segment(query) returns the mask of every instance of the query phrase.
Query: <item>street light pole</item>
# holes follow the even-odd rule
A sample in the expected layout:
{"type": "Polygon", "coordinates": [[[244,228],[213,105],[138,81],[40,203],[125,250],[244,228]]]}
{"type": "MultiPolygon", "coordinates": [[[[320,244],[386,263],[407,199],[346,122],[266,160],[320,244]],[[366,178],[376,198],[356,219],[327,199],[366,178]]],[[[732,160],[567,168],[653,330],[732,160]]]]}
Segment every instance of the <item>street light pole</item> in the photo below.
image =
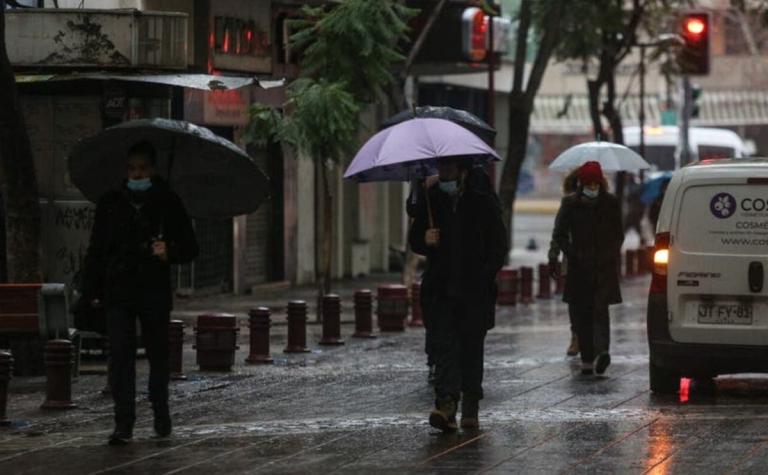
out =
{"type": "Polygon", "coordinates": [[[645,122],[645,52],[646,44],[639,44],[640,50],[639,78],[640,84],[640,99],[639,122],[640,131],[639,142],[639,150],[641,157],[645,158],[645,132],[644,130],[645,122]]]}

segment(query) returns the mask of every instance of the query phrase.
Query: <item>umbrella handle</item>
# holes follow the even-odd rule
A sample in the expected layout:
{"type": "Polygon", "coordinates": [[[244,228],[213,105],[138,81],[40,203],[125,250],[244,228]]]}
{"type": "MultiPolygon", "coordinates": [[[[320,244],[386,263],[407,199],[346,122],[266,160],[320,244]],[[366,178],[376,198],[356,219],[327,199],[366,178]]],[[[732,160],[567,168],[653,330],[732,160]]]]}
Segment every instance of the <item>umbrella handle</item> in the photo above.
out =
{"type": "Polygon", "coordinates": [[[431,206],[431,202],[429,194],[429,190],[426,186],[426,182],[425,185],[425,196],[428,214],[430,229],[434,229],[434,221],[433,214],[431,206]]]}

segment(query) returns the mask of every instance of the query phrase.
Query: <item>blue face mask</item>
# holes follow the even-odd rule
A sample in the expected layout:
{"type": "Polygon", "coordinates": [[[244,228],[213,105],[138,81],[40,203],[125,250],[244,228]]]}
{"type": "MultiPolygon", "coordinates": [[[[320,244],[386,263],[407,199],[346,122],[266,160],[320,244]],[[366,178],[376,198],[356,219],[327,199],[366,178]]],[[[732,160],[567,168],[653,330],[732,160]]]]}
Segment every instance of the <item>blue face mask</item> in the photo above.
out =
{"type": "Polygon", "coordinates": [[[585,188],[583,189],[583,193],[587,198],[591,198],[593,199],[598,197],[599,195],[600,190],[592,190],[585,188]]]}
{"type": "Polygon", "coordinates": [[[452,196],[456,195],[458,191],[458,181],[455,180],[451,181],[439,181],[439,187],[441,191],[452,196]]]}
{"type": "Polygon", "coordinates": [[[152,183],[150,178],[145,178],[141,179],[129,179],[127,183],[128,189],[135,192],[141,192],[146,191],[152,187],[152,183]]]}

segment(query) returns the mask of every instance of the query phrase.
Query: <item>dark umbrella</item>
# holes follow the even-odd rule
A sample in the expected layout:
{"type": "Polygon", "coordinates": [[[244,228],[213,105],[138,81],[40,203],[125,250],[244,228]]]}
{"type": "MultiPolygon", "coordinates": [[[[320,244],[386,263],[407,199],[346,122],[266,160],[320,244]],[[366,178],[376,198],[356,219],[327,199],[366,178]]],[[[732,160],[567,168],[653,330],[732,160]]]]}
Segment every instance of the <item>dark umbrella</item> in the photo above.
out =
{"type": "Polygon", "coordinates": [[[672,180],[672,172],[664,172],[659,175],[647,181],[643,184],[640,199],[643,204],[649,204],[656,200],[662,194],[665,184],[672,180]]]}
{"type": "Polygon", "coordinates": [[[473,114],[464,110],[456,109],[449,107],[427,106],[415,107],[415,110],[405,110],[391,117],[382,123],[380,129],[387,128],[413,118],[436,118],[448,120],[458,124],[469,130],[479,137],[487,144],[493,146],[494,140],[497,132],[494,128],[473,114]]]}
{"type": "Polygon", "coordinates": [[[70,177],[75,186],[92,202],[97,202],[106,192],[120,188],[125,180],[127,150],[138,141],[150,141],[158,151],[157,172],[168,181],[169,185],[181,198],[191,216],[199,218],[225,218],[253,212],[269,197],[269,180],[248,155],[233,143],[213,133],[209,129],[181,121],[156,118],[130,121],[106,129],[94,136],[79,141],[70,154],[68,164],[70,177]]]}

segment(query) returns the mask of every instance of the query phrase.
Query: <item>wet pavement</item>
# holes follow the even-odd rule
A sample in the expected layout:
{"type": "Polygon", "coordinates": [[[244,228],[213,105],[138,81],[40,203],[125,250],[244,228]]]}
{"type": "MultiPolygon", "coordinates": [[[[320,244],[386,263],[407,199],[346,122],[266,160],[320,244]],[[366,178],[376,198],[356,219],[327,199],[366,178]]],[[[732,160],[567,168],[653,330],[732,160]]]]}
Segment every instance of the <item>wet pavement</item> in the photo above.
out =
{"type": "MultiPolygon", "coordinates": [[[[76,409],[64,412],[45,412],[38,409],[44,398],[44,378],[13,379],[9,413],[14,425],[0,429],[0,473],[573,473],[766,473],[768,469],[768,378],[760,376],[719,377],[715,386],[692,382],[685,402],[679,397],[657,397],[649,394],[644,319],[647,278],[624,282],[625,304],[612,308],[612,365],[604,378],[579,376],[578,361],[564,356],[569,336],[566,307],[556,300],[537,301],[533,305],[499,309],[498,324],[486,339],[486,396],[481,405],[481,429],[444,436],[430,428],[426,418],[434,398],[427,382],[422,329],[409,328],[404,334],[384,334],[375,340],[353,340],[351,296],[354,290],[396,281],[397,275],[381,275],[338,284],[335,290],[343,297],[342,332],[347,345],[331,348],[318,346],[321,330],[317,324],[308,326],[310,354],[286,355],[281,352],[286,343],[285,303],[296,298],[307,300],[313,321],[315,288],[265,290],[249,296],[216,296],[179,302],[175,316],[186,321],[185,368],[188,380],[171,383],[171,400],[175,431],[169,440],[152,439],[150,404],[142,391],[135,439],[128,447],[107,447],[105,441],[112,428],[111,400],[101,394],[106,378],[105,360],[98,354],[83,359],[83,373],[73,386],[76,409]],[[239,349],[232,373],[201,372],[196,369],[192,330],[195,315],[214,311],[235,313],[240,319],[239,349]],[[272,351],[275,365],[250,367],[243,362],[248,352],[247,309],[264,305],[273,309],[272,351]]],[[[534,265],[545,260],[553,216],[526,216],[515,220],[514,265],[534,265]],[[532,238],[538,247],[532,251],[524,249],[532,238]]],[[[146,360],[139,359],[140,389],[146,386],[146,360]]],[[[635,246],[637,239],[628,238],[627,246],[635,246]]]]}
{"type": "MultiPolygon", "coordinates": [[[[487,336],[485,400],[481,403],[481,429],[444,436],[429,427],[426,418],[432,402],[422,350],[423,329],[409,329],[403,334],[386,334],[375,340],[351,340],[352,325],[341,328],[348,344],[335,348],[318,347],[320,326],[309,326],[310,354],[283,355],[286,327],[273,328],[272,348],[275,365],[249,366],[242,363],[247,354],[246,334],[241,334],[236,366],[231,373],[200,372],[195,369],[190,330],[185,348],[186,381],[172,383],[173,436],[166,440],[152,439],[150,407],[142,392],[135,440],[127,447],[109,447],[104,443],[111,429],[111,402],[100,393],[105,384],[104,361],[96,356],[85,362],[85,373],[74,383],[76,409],[64,412],[44,412],[38,409],[44,395],[43,378],[20,378],[13,380],[9,414],[15,425],[0,429],[0,473],[519,473],[765,473],[768,468],[768,378],[757,376],[719,378],[714,387],[692,383],[687,402],[677,397],[656,397],[649,394],[644,321],[646,278],[625,283],[626,304],[612,308],[612,365],[604,378],[579,376],[577,361],[564,356],[569,334],[565,305],[556,301],[537,301],[534,305],[499,309],[498,326],[487,336]]],[[[141,387],[146,385],[146,360],[140,359],[141,387]]]]}

